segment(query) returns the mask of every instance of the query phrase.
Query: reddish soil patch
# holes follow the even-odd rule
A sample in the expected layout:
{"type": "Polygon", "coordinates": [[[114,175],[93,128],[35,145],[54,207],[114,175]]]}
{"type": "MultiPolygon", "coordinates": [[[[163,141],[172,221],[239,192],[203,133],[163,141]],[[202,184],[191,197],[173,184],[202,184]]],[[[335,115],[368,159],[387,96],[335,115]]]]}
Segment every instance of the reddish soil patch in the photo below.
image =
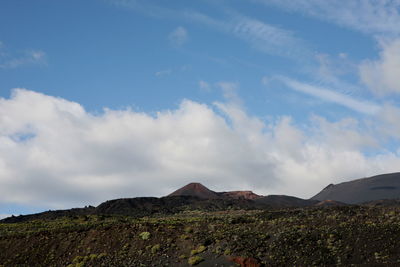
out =
{"type": "Polygon", "coordinates": [[[252,258],[236,257],[231,257],[230,260],[231,261],[237,264],[240,264],[241,267],[259,267],[261,266],[256,259],[252,258]]]}

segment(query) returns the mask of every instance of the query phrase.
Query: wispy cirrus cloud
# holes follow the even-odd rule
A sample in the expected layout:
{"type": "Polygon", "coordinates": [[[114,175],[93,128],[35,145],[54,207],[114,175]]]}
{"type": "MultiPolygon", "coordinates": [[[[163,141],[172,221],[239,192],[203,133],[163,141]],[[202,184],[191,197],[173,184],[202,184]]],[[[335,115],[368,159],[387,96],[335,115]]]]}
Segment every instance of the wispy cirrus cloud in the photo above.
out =
{"type": "Polygon", "coordinates": [[[231,25],[231,31],[234,35],[251,44],[255,48],[261,51],[271,54],[276,54],[287,57],[302,57],[310,53],[304,41],[297,37],[296,37],[294,33],[288,30],[284,29],[265,23],[261,21],[243,16],[236,16],[233,23],[231,25]]]}
{"type": "MultiPolygon", "coordinates": [[[[209,27],[210,29],[215,30],[239,39],[248,43],[251,47],[267,54],[281,56],[291,58],[303,58],[312,54],[306,42],[300,38],[296,36],[294,32],[268,23],[257,19],[242,15],[238,11],[226,10],[221,11],[219,16],[210,16],[192,9],[182,8],[180,10],[168,8],[167,6],[157,5],[146,2],[134,0],[112,0],[110,2],[123,7],[129,8],[148,15],[159,18],[169,18],[174,19],[179,18],[187,21],[201,24],[209,27]]],[[[185,29],[178,29],[173,39],[179,39],[178,43],[183,43],[187,38],[187,33],[185,29]]]]}
{"type": "Polygon", "coordinates": [[[5,46],[1,41],[0,44],[0,69],[12,69],[24,66],[37,64],[41,65],[46,63],[46,53],[40,50],[27,50],[22,53],[16,54],[18,53],[10,53],[10,52],[6,50],[5,46]]]}
{"type": "Polygon", "coordinates": [[[210,92],[212,87],[211,86],[209,83],[203,80],[200,80],[198,83],[200,90],[204,92],[210,92]]]}
{"type": "Polygon", "coordinates": [[[354,0],[350,1],[330,0],[298,0],[294,1],[290,0],[253,0],[253,2],[257,2],[282,8],[291,12],[296,12],[325,21],[328,21],[342,26],[368,34],[398,36],[400,33],[400,1],[354,0]]]}
{"type": "Polygon", "coordinates": [[[158,77],[167,76],[171,74],[172,73],[172,69],[164,69],[166,70],[162,70],[155,72],[155,76],[158,77]]]}
{"type": "Polygon", "coordinates": [[[291,58],[303,58],[312,54],[306,42],[295,35],[292,31],[266,23],[260,20],[248,17],[235,12],[228,12],[226,19],[217,19],[195,11],[186,11],[184,14],[186,18],[199,23],[209,26],[209,27],[245,41],[254,48],[262,52],[272,55],[276,55],[291,58]]]}
{"type": "Polygon", "coordinates": [[[372,115],[377,114],[380,110],[380,106],[372,102],[360,100],[354,98],[350,96],[330,89],[312,85],[307,83],[300,82],[296,80],[286,77],[280,76],[276,78],[285,84],[285,85],[294,90],[300,92],[313,96],[328,102],[335,103],[355,111],[366,114],[372,115]]]}
{"type": "MultiPolygon", "coordinates": [[[[373,36],[377,42],[380,49],[379,55],[379,59],[366,59],[361,62],[352,66],[357,68],[354,74],[358,74],[362,83],[376,95],[381,96],[400,93],[400,1],[385,1],[363,0],[344,1],[332,0],[321,1],[317,0],[300,0],[296,1],[284,0],[255,0],[252,2],[258,2],[269,6],[272,5],[293,12],[298,12],[307,16],[330,22],[341,26],[373,36]]],[[[331,75],[325,71],[321,73],[320,77],[331,79],[331,83],[340,84],[341,82],[336,75],[331,75]]],[[[326,62],[326,58],[320,56],[319,60],[323,68],[326,62]]],[[[343,54],[341,56],[344,60],[347,56],[343,54]]],[[[324,71],[321,67],[320,70],[324,71]]]]}
{"type": "Polygon", "coordinates": [[[188,38],[188,33],[186,29],[184,27],[180,26],[179,26],[168,35],[168,38],[171,44],[172,45],[176,47],[182,46],[183,44],[187,42],[188,38]]]}

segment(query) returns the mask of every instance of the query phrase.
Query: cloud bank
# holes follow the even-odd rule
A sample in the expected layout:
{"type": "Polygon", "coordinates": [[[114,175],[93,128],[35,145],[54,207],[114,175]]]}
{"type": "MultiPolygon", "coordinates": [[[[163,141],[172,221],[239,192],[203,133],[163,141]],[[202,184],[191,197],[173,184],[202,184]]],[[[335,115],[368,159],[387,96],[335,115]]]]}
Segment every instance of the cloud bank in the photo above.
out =
{"type": "MultiPolygon", "coordinates": [[[[162,196],[189,182],[198,181],[215,190],[228,190],[249,189],[261,194],[279,193],[310,197],[327,184],[384,172],[397,171],[400,161],[397,153],[380,149],[378,139],[359,121],[349,118],[333,122],[317,116],[311,117],[307,125],[297,126],[290,117],[278,117],[268,122],[256,117],[249,116],[231,89],[228,101],[208,105],[184,99],[176,109],[160,111],[153,115],[128,109],[122,110],[105,109],[102,114],[92,114],[84,109],[80,104],[63,99],[23,89],[14,89],[10,98],[0,98],[0,202],[56,208],[63,208],[90,204],[95,205],[104,200],[121,197],[162,196]],[[363,149],[375,149],[375,153],[366,157],[363,149]]],[[[397,109],[385,108],[382,118],[390,121],[400,117],[397,109]]],[[[220,83],[227,88],[229,83],[220,83]]]]}

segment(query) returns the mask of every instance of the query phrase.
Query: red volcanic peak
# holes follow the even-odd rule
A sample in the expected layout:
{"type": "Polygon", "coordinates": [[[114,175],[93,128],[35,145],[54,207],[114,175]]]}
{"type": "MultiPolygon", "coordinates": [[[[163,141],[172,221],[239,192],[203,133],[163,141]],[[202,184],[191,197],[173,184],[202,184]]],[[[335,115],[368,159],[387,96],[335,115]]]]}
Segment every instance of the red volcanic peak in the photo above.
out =
{"type": "Polygon", "coordinates": [[[169,196],[193,196],[205,199],[212,199],[217,198],[219,197],[217,193],[211,190],[199,183],[191,183],[179,189],[168,195],[169,196]]]}
{"type": "Polygon", "coordinates": [[[218,198],[233,199],[242,199],[253,200],[261,198],[262,196],[256,194],[251,191],[238,191],[220,192],[216,192],[211,190],[199,183],[191,183],[179,189],[168,195],[169,196],[193,196],[198,197],[204,199],[214,199],[218,198]]]}

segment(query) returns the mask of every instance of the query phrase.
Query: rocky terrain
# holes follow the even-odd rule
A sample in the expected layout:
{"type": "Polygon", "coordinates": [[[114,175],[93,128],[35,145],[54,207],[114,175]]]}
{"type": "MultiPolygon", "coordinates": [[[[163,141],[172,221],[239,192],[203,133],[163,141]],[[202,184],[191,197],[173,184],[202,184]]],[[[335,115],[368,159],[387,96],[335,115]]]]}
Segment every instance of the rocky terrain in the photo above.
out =
{"type": "Polygon", "coordinates": [[[93,215],[68,216],[52,220],[39,220],[17,223],[0,224],[0,265],[5,266],[187,266],[256,266],[323,266],[361,264],[372,266],[398,266],[400,262],[400,224],[399,207],[339,206],[341,207],[314,207],[270,210],[234,210],[214,212],[188,211],[170,215],[135,218],[129,216],[93,215]]]}

